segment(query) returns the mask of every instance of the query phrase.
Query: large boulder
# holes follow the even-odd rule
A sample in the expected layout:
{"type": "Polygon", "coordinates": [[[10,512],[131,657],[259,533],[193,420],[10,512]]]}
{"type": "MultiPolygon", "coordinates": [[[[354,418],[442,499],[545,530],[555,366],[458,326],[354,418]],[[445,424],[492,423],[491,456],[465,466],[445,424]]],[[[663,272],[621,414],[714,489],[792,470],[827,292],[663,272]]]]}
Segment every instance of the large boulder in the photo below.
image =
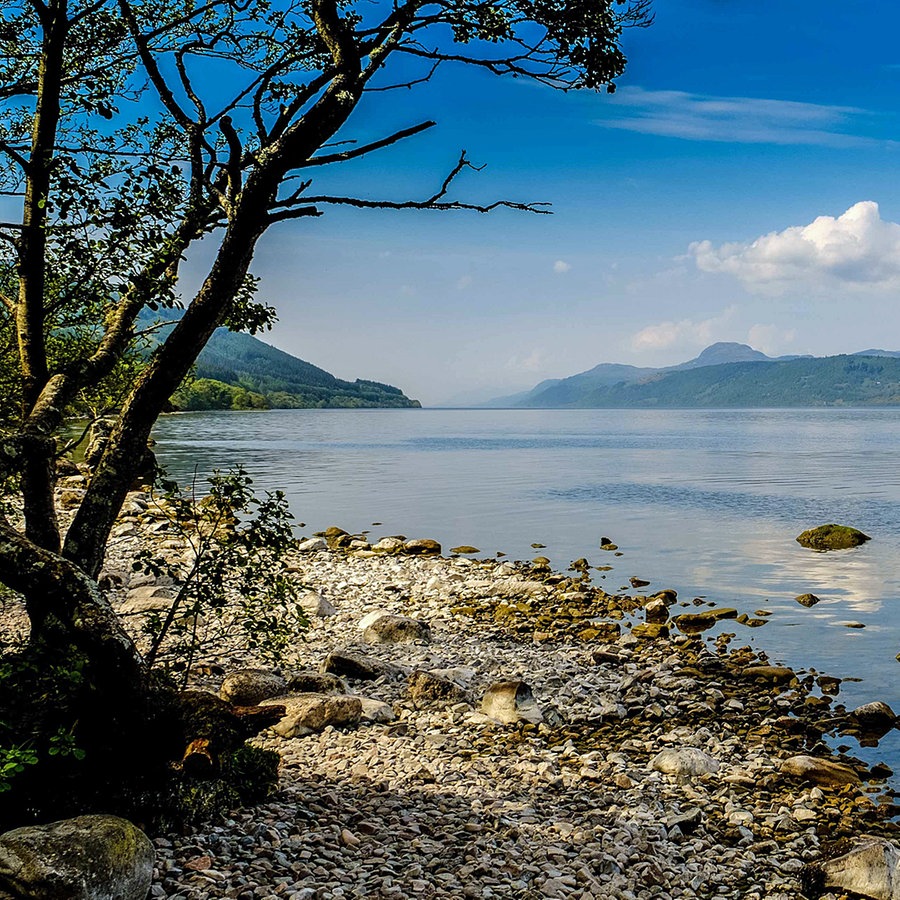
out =
{"type": "Polygon", "coordinates": [[[222,682],[219,693],[220,698],[237,706],[255,706],[263,701],[286,694],[289,689],[287,681],[280,675],[272,671],[258,668],[244,668],[229,673],[222,682]]]}
{"type": "Polygon", "coordinates": [[[311,670],[295,670],[287,673],[286,678],[289,693],[310,693],[333,694],[348,694],[348,687],[342,678],[329,672],[318,672],[311,670]]]}
{"type": "Polygon", "coordinates": [[[533,696],[530,686],[522,681],[507,681],[494,684],[488,688],[483,698],[481,712],[486,716],[504,724],[514,724],[520,721],[525,721],[540,725],[544,717],[533,696]]]}
{"type": "Polygon", "coordinates": [[[407,616],[381,615],[368,625],[363,634],[363,638],[367,643],[374,644],[384,643],[395,644],[404,644],[419,641],[431,642],[431,630],[428,622],[407,616]]]}
{"type": "Polygon", "coordinates": [[[404,552],[411,555],[440,555],[442,550],[440,543],[435,540],[427,538],[407,540],[404,546],[404,552]]]}
{"type": "Polygon", "coordinates": [[[830,523],[802,532],[795,540],[803,546],[812,549],[822,551],[846,549],[856,547],[871,539],[868,535],[852,527],[830,523]]]}
{"type": "Polygon", "coordinates": [[[842,846],[838,854],[822,861],[809,864],[802,873],[801,879],[806,896],[817,897],[832,889],[875,900],[900,900],[900,848],[888,840],[873,836],[864,836],[849,842],[849,846],[842,846]]]}
{"type": "Polygon", "coordinates": [[[403,670],[399,666],[355,651],[339,649],[329,653],[322,664],[322,672],[360,680],[374,680],[381,677],[396,678],[403,674],[403,670]]]}
{"type": "Polygon", "coordinates": [[[676,747],[666,749],[660,752],[652,759],[650,764],[652,769],[663,773],[687,778],[716,773],[719,769],[719,764],[717,760],[703,751],[693,747],[676,747]]]}
{"type": "Polygon", "coordinates": [[[283,738],[291,738],[310,734],[321,731],[328,726],[339,727],[348,727],[357,725],[362,715],[362,706],[360,698],[354,696],[308,693],[292,695],[263,703],[264,706],[275,704],[284,706],[286,711],[284,716],[272,729],[283,738]]]}
{"type": "Polygon", "coordinates": [[[897,717],[889,705],[881,701],[874,701],[861,705],[853,710],[849,715],[863,728],[875,731],[883,729],[885,733],[895,725],[897,717]]]}
{"type": "Polygon", "coordinates": [[[42,826],[23,827],[0,835],[0,900],[145,900],[150,889],[155,855],[152,843],[142,831],[126,820],[109,815],[87,815],[42,826]]]}
{"type": "Polygon", "coordinates": [[[818,758],[806,755],[796,755],[784,760],[780,766],[783,773],[817,785],[834,786],[859,783],[860,779],[856,771],[848,766],[830,760],[818,758]]]}
{"type": "Polygon", "coordinates": [[[436,671],[426,671],[418,670],[413,672],[408,676],[407,685],[410,698],[417,707],[424,707],[437,703],[451,703],[466,702],[470,699],[468,691],[451,678],[436,671]]]}
{"type": "Polygon", "coordinates": [[[314,590],[308,590],[299,597],[298,603],[308,617],[329,617],[337,615],[337,609],[321,594],[314,590]]]}

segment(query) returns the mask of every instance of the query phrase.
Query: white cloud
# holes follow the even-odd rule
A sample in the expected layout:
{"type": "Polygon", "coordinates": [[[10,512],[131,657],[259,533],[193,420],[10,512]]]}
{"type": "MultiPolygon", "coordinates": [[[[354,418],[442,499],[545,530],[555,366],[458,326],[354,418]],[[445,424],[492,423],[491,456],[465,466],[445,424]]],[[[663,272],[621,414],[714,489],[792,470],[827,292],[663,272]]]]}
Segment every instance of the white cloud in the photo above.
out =
{"type": "Polygon", "coordinates": [[[701,271],[729,274],[737,278],[749,289],[777,293],[792,284],[873,288],[895,288],[900,285],[900,225],[881,219],[877,202],[864,201],[856,204],[839,217],[821,216],[808,225],[796,226],[762,236],[751,242],[726,243],[716,247],[708,240],[691,243],[688,251],[701,271]]]}
{"type": "Polygon", "coordinates": [[[514,356],[508,359],[506,365],[507,369],[518,372],[536,373],[545,370],[549,361],[548,354],[544,348],[535,348],[524,356],[514,356]]]}
{"type": "Polygon", "coordinates": [[[610,117],[597,120],[597,125],[688,140],[760,144],[809,145],[848,147],[871,143],[872,139],[852,133],[870,113],[860,108],[751,97],[723,97],[670,90],[652,91],[636,87],[623,87],[609,101],[610,117]]]}
{"type": "Polygon", "coordinates": [[[559,259],[554,262],[553,267],[553,271],[558,274],[565,274],[571,270],[571,265],[567,262],[563,260],[559,259]]]}
{"type": "Polygon", "coordinates": [[[456,289],[462,291],[468,289],[473,283],[473,278],[469,275],[464,275],[459,278],[456,283],[456,289]]]}
{"type": "Polygon", "coordinates": [[[636,352],[672,348],[704,347],[720,339],[722,329],[734,315],[736,307],[727,308],[718,316],[699,321],[684,319],[677,321],[665,321],[645,328],[633,335],[631,342],[632,347],[636,352]]]}
{"type": "Polygon", "coordinates": [[[775,356],[783,353],[787,345],[791,344],[795,338],[797,332],[793,329],[783,329],[771,324],[755,324],[749,329],[746,342],[754,348],[760,350],[768,355],[775,356]]]}

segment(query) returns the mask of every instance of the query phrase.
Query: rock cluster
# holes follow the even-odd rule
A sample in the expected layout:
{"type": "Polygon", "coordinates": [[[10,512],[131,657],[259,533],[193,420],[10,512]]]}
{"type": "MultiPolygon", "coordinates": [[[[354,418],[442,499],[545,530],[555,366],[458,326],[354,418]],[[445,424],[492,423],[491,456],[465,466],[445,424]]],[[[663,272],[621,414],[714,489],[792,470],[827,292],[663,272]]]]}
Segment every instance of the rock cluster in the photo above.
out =
{"type": "MultiPolygon", "coordinates": [[[[535,567],[346,548],[305,550],[291,563],[299,579],[334,605],[335,615],[314,618],[297,647],[296,670],[260,673],[260,684],[275,684],[288,716],[260,741],[283,755],[282,792],[272,801],[190,834],[157,839],[158,864],[151,897],[179,900],[370,897],[511,898],[740,898],[750,900],[800,898],[804,882],[825,885],[825,876],[813,869],[829,839],[894,834],[890,805],[877,803],[864,791],[874,774],[852,759],[835,759],[821,740],[826,720],[837,720],[830,696],[814,696],[815,680],[749,650],[687,634],[633,636],[644,617],[666,628],[664,613],[677,600],[670,590],[647,597],[611,596],[585,583],[535,567]],[[291,686],[298,673],[336,678],[333,690],[291,686]]],[[[242,647],[220,646],[219,660],[229,675],[197,685],[227,693],[254,661],[242,647]]]]}
{"type": "MultiPolygon", "coordinates": [[[[892,883],[898,855],[890,794],[878,795],[878,779],[888,774],[832,754],[822,737],[841,728],[894,722],[890,709],[874,703],[848,713],[834,699],[837,683],[775,664],[749,647],[731,648],[727,634],[708,641],[697,633],[736,611],[711,609],[669,617],[677,598],[672,590],[649,595],[610,595],[591,584],[582,565],[571,578],[540,565],[441,557],[427,541],[413,548],[400,536],[373,542],[332,529],[300,545],[290,563],[293,576],[331,607],[298,636],[290,667],[272,670],[223,632],[216,647],[215,665],[198,666],[192,686],[235,702],[282,704],[285,718],[256,740],[282,755],[282,789],[271,801],[194,831],[158,837],[151,897],[160,900],[331,900],[335,898],[550,898],[790,900],[850,890],[872,897],[853,872],[880,859],[871,890],[892,883]],[[867,834],[862,856],[826,850],[830,840],[854,841],[867,834]]],[[[145,539],[147,518],[135,512],[140,528],[122,530],[107,572],[117,604],[134,600],[128,555],[145,539]]]]}

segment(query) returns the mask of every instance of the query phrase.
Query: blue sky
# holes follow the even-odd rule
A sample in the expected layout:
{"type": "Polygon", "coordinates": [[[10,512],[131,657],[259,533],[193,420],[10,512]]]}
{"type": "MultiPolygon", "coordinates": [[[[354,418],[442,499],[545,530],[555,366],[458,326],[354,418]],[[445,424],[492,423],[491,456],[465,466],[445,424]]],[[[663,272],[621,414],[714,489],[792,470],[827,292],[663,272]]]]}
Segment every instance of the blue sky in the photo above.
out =
{"type": "Polygon", "coordinates": [[[533,84],[448,68],[419,90],[376,95],[374,104],[355,113],[353,137],[369,138],[433,117],[439,126],[424,135],[328,174],[326,183],[371,198],[427,197],[464,149],[486,170],[460,179],[454,196],[478,202],[499,198],[552,202],[554,215],[335,211],[321,218],[282,225],[265,236],[253,264],[265,297],[279,308],[281,320],[267,340],[340,376],[390,381],[427,404],[508,392],[607,362],[666,365],[688,359],[714,340],[743,341],[771,354],[851,352],[869,347],[900,348],[900,190],[900,51],[896,49],[900,4],[843,1],[657,0],[655,25],[626,36],[629,66],[616,94],[561,93],[533,84]]]}

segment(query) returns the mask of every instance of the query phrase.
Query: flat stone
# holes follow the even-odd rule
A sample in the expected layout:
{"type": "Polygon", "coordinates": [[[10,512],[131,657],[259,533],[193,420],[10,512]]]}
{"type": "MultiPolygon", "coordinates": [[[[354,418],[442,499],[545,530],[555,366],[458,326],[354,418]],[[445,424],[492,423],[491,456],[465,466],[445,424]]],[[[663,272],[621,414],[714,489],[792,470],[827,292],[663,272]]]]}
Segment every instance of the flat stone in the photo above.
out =
{"type": "Polygon", "coordinates": [[[631,634],[636,637],[646,639],[652,639],[665,638],[669,637],[670,631],[668,625],[664,623],[645,622],[634,625],[631,630],[631,634]]]}
{"type": "Polygon", "coordinates": [[[693,747],[667,748],[656,755],[650,762],[651,768],[666,774],[680,776],[693,777],[716,773],[719,769],[718,761],[705,752],[693,747]]]}
{"type": "Polygon", "coordinates": [[[272,729],[283,738],[291,738],[310,734],[321,731],[328,726],[339,727],[356,726],[362,717],[362,706],[360,698],[353,696],[310,693],[290,695],[266,702],[260,705],[283,705],[286,711],[284,716],[272,729]]]}
{"type": "Polygon", "coordinates": [[[857,773],[850,767],[830,760],[818,758],[806,755],[796,755],[783,760],[781,764],[781,771],[786,775],[793,776],[815,784],[830,786],[859,783],[860,779],[857,773]]]}
{"type": "Polygon", "coordinates": [[[403,670],[398,666],[364,654],[348,650],[335,650],[328,654],[322,665],[322,671],[333,674],[361,680],[374,680],[383,676],[395,678],[403,674],[403,670]]]}
{"type": "Polygon", "coordinates": [[[317,551],[326,550],[328,545],[325,539],[320,537],[314,537],[301,542],[296,547],[297,551],[303,553],[315,552],[317,551]]]}
{"type": "Polygon", "coordinates": [[[798,676],[791,668],[780,666],[759,665],[743,668],[740,673],[744,677],[774,683],[780,683],[789,682],[798,676]]]}
{"type": "Polygon", "coordinates": [[[804,885],[814,886],[818,893],[831,889],[847,892],[873,900],[900,900],[900,847],[885,839],[873,836],[855,838],[850,849],[840,855],[810,864],[802,874],[804,885]]]}
{"type": "Polygon", "coordinates": [[[407,540],[404,545],[404,552],[411,555],[441,555],[441,544],[435,540],[427,538],[407,540]]]}

